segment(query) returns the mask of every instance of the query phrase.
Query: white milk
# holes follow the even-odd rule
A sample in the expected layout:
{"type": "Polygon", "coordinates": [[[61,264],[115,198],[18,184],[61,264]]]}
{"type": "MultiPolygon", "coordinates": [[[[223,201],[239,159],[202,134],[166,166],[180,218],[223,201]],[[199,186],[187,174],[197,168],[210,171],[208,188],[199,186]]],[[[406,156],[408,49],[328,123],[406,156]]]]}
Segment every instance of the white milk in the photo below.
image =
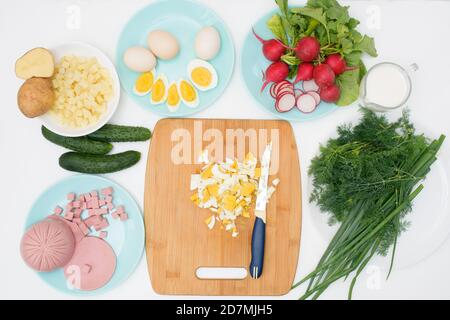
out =
{"type": "Polygon", "coordinates": [[[395,64],[389,63],[382,63],[370,69],[366,77],[364,85],[365,89],[364,99],[367,104],[375,104],[383,108],[390,109],[398,107],[405,103],[410,93],[410,81],[408,76],[404,69],[395,64]]]}

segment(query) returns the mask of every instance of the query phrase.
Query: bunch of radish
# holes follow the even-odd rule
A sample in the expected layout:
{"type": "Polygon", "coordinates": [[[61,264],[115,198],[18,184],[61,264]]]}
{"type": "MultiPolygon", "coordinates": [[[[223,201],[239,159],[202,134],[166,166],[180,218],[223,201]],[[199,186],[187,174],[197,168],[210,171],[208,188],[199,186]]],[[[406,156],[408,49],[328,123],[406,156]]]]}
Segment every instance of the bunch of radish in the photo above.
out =
{"type": "Polygon", "coordinates": [[[272,62],[263,74],[263,84],[261,89],[261,93],[269,83],[273,83],[270,89],[270,94],[276,100],[275,107],[280,112],[285,112],[290,110],[296,106],[301,111],[307,113],[314,111],[321,100],[332,103],[337,102],[340,97],[340,88],[335,82],[336,77],[346,71],[351,70],[347,65],[345,60],[339,53],[328,55],[323,62],[318,61],[320,52],[320,43],[315,37],[309,36],[303,37],[294,48],[287,47],[280,41],[276,39],[264,40],[253,31],[254,35],[263,45],[263,53],[266,58],[272,62]],[[296,56],[301,62],[298,66],[296,77],[293,83],[286,80],[289,74],[289,67],[285,62],[281,61],[281,57],[285,54],[287,49],[295,51],[296,56]],[[295,88],[295,84],[303,80],[303,91],[295,88]]]}

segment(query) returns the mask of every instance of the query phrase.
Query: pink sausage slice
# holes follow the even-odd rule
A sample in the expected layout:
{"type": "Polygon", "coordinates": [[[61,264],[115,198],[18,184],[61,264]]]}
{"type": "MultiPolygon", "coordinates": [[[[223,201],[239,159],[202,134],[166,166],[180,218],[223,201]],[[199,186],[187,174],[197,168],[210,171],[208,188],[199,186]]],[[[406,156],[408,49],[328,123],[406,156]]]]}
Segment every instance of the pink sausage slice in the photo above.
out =
{"type": "Polygon", "coordinates": [[[74,288],[87,291],[95,290],[102,287],[109,282],[113,275],[116,267],[116,257],[114,252],[110,245],[105,241],[97,237],[85,237],[79,242],[78,242],[71,260],[69,262],[64,268],[64,273],[67,280],[74,288]]]}

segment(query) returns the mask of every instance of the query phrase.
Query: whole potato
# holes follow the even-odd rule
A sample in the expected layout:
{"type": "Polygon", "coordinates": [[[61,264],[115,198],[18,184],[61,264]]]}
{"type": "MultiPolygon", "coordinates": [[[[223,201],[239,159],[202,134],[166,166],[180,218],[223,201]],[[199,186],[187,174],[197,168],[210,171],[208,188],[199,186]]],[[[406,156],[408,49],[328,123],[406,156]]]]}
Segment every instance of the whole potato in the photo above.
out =
{"type": "Polygon", "coordinates": [[[52,80],[48,78],[37,78],[33,77],[25,81],[18,91],[18,105],[20,110],[26,117],[33,118],[44,114],[53,106],[55,99],[55,95],[53,89],[52,80]]]}

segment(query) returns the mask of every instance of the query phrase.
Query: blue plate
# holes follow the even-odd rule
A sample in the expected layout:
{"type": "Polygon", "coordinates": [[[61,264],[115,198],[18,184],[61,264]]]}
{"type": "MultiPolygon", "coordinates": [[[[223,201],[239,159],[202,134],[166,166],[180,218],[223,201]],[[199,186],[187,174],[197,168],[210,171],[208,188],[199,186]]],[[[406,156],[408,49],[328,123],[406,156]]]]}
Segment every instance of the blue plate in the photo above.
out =
{"type": "MultiPolygon", "coordinates": [[[[252,95],[265,110],[280,118],[291,121],[304,121],[316,119],[324,116],[339,108],[334,104],[327,103],[322,101],[312,113],[302,113],[296,108],[284,113],[278,112],[275,108],[275,99],[269,94],[270,83],[266,88],[263,93],[259,93],[263,83],[262,80],[262,71],[266,70],[270,63],[262,54],[262,44],[256,38],[250,30],[245,40],[241,55],[241,64],[242,74],[247,87],[252,95]]],[[[275,13],[279,13],[278,9],[273,11],[259,19],[254,26],[255,32],[264,39],[270,39],[274,37],[271,31],[267,28],[266,23],[275,13]]]]}
{"type": "MultiPolygon", "coordinates": [[[[84,193],[112,186],[114,190],[113,197],[115,206],[123,205],[129,217],[127,221],[121,221],[108,217],[109,227],[105,229],[108,233],[105,239],[111,246],[116,254],[117,260],[116,268],[113,276],[107,284],[101,288],[91,291],[84,291],[71,288],[67,285],[63,269],[61,268],[51,272],[38,272],[38,275],[49,285],[65,293],[76,295],[90,295],[102,293],[108,291],[128,278],[136,268],[142,256],[145,240],[143,219],[139,207],[127,191],[117,184],[107,179],[93,175],[76,175],[62,180],[49,188],[39,197],[33,205],[28,215],[26,222],[26,229],[53,213],[54,208],[58,205],[64,208],[67,202],[67,194],[71,192],[78,194],[84,193]]],[[[96,235],[94,232],[90,235],[96,235]]]]}
{"type": "Polygon", "coordinates": [[[137,103],[161,116],[168,117],[185,117],[203,110],[212,104],[224,91],[231,78],[234,66],[234,48],[232,38],[224,23],[218,15],[206,6],[190,0],[167,0],[156,2],[145,7],[132,17],[121,33],[116,52],[116,60],[117,70],[123,87],[130,97],[137,103]],[[180,51],[177,57],[168,61],[159,60],[156,69],[157,73],[164,73],[168,78],[169,83],[183,78],[188,79],[187,68],[189,61],[196,58],[194,48],[194,40],[198,31],[204,26],[213,26],[219,31],[221,38],[221,50],[213,60],[209,61],[217,71],[218,77],[218,84],[216,88],[205,92],[199,91],[199,105],[195,108],[190,108],[182,103],[176,112],[170,112],[165,104],[151,105],[149,95],[141,97],[133,93],[134,84],[139,74],[128,69],[123,62],[123,54],[129,47],[138,45],[147,47],[147,36],[150,31],[157,29],[163,29],[173,34],[180,43],[180,51]]]}

